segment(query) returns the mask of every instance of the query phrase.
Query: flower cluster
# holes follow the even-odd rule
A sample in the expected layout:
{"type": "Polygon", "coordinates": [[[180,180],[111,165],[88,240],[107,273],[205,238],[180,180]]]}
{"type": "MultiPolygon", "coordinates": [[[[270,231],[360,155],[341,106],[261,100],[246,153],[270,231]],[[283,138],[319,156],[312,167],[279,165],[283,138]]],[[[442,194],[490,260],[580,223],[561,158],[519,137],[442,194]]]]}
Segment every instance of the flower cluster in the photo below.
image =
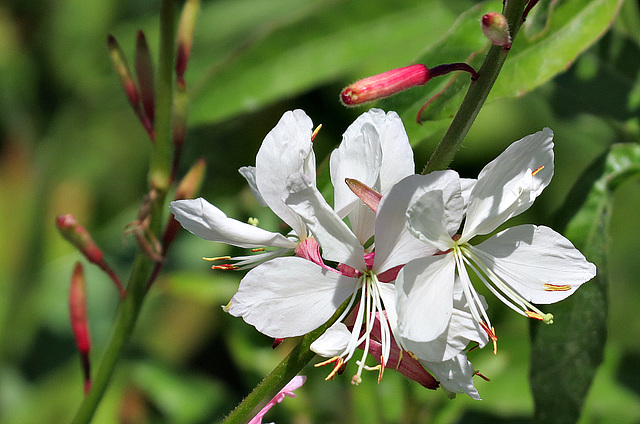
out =
{"type": "Polygon", "coordinates": [[[450,393],[465,393],[479,400],[472,378],[477,374],[467,357],[468,349],[492,342],[495,351],[497,337],[487,312],[487,304],[472,284],[470,272],[508,306],[523,315],[551,323],[553,317],[533,306],[562,300],[595,275],[595,268],[567,239],[546,226],[522,225],[501,231],[477,246],[470,243],[475,236],[490,234],[510,218],[528,209],[553,176],[553,134],[548,128],[515,142],[481,171],[477,179],[464,179],[451,170],[416,176],[412,150],[398,114],[374,109],[361,115],[344,133],[341,145],[330,155],[330,170],[334,191],[333,208],[316,187],[315,157],[311,146],[315,135],[310,118],[301,110],[287,112],[265,139],[257,155],[255,167],[240,168],[257,200],[278,215],[293,231],[285,236],[230,218],[203,199],[173,201],[169,208],[185,229],[202,238],[244,248],[274,247],[249,256],[213,259],[230,261],[214,269],[249,269],[224,311],[242,318],[264,334],[277,339],[305,335],[325,323],[346,303],[345,312],[310,348],[333,366],[328,378],[343,370],[347,361],[362,350],[352,382],[359,385],[364,370],[378,370],[379,381],[385,369],[393,368],[430,389],[440,386],[450,393]],[[377,362],[375,366],[366,365],[368,354],[377,362]]]}

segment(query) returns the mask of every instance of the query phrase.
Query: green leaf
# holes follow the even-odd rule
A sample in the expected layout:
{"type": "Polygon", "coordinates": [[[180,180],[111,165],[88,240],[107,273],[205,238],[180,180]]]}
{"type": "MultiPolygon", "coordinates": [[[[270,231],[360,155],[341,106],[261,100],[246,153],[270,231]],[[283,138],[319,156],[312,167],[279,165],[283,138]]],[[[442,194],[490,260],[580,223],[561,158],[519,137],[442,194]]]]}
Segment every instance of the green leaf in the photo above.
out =
{"type": "Polygon", "coordinates": [[[607,335],[607,259],[608,229],[611,213],[613,192],[617,186],[632,176],[640,175],[640,146],[636,144],[616,144],[595,161],[583,174],[568,196],[554,220],[556,229],[561,230],[589,260],[597,266],[597,276],[588,282],[569,298],[559,303],[545,307],[545,312],[553,313],[555,318],[553,326],[543,326],[538,323],[532,323],[531,382],[535,405],[535,422],[548,423],[569,423],[578,421],[585,397],[598,367],[602,361],[607,335]]]}
{"type": "MultiPolygon", "coordinates": [[[[204,10],[198,24],[192,61],[189,65],[191,75],[205,76],[191,87],[193,99],[190,114],[191,124],[214,123],[248,110],[253,110],[278,100],[298,95],[315,87],[344,78],[354,79],[395,67],[405,66],[425,46],[436,42],[454,21],[457,13],[450,6],[438,1],[407,1],[392,4],[383,0],[364,2],[340,2],[329,0],[302,2],[295,0],[280,0],[265,2],[261,0],[244,0],[231,3],[242,3],[245,11],[260,7],[261,13],[248,15],[251,22],[235,20],[233,25],[218,26],[218,22],[225,22],[225,14],[204,10]],[[234,47],[221,52],[222,45],[230,45],[234,47]]],[[[208,7],[220,9],[218,3],[226,6],[228,2],[215,2],[208,7]]],[[[336,89],[336,108],[339,93],[336,89]]]]}
{"type": "MultiPolygon", "coordinates": [[[[537,13],[526,21],[518,35],[487,101],[520,96],[542,85],[568,68],[580,54],[600,38],[611,25],[621,5],[623,0],[595,0],[587,2],[580,0],[568,0],[554,3],[549,8],[545,26],[539,28],[540,16],[545,9],[537,10],[542,4],[532,10],[537,13]]],[[[421,128],[414,125],[407,125],[410,139],[415,141],[426,137],[444,125],[437,120],[450,121],[462,101],[471,79],[465,74],[459,73],[449,77],[440,77],[429,82],[426,86],[409,91],[382,103],[383,108],[397,110],[406,122],[415,121],[418,110],[428,101],[433,100],[422,115],[423,124],[421,128]]],[[[443,63],[466,61],[478,69],[488,49],[488,42],[480,30],[479,20],[484,13],[502,9],[500,0],[482,3],[470,9],[461,16],[441,40],[431,45],[417,61],[431,67],[443,63]]]]}

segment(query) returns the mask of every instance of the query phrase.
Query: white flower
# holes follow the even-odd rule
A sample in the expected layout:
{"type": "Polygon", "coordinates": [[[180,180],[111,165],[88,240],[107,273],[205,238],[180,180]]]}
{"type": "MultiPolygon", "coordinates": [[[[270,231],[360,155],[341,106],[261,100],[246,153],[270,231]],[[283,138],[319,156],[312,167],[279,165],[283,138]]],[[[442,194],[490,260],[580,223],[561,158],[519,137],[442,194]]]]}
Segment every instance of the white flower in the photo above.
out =
{"type": "Polygon", "coordinates": [[[185,229],[204,239],[244,248],[274,247],[279,249],[254,255],[232,258],[213,258],[237,261],[234,265],[221,265],[213,268],[232,269],[250,268],[269,259],[290,254],[307,236],[307,229],[301,218],[286,205],[283,199],[288,193],[286,186],[288,176],[294,173],[302,173],[315,185],[315,158],[312,148],[312,120],[301,110],[287,111],[275,127],[266,136],[257,154],[255,167],[243,167],[239,171],[247,180],[252,191],[260,204],[270,207],[279,217],[293,229],[295,236],[286,237],[281,234],[267,231],[254,226],[228,217],[222,211],[201,198],[171,202],[170,210],[185,229]]]}
{"type": "MultiPolygon", "coordinates": [[[[522,225],[504,230],[475,247],[469,243],[474,236],[490,233],[508,219],[525,211],[551,180],[553,173],[553,134],[548,128],[515,142],[482,170],[470,194],[462,231],[460,235],[456,234],[465,216],[465,206],[458,176],[454,171],[435,172],[422,177],[422,185],[430,188],[407,209],[409,230],[426,244],[438,250],[440,254],[412,261],[401,270],[396,281],[399,333],[404,343],[427,342],[438,338],[456,322],[454,309],[456,273],[460,280],[463,293],[478,331],[481,327],[495,342],[496,337],[479,295],[472,285],[467,269],[471,269],[494,294],[518,313],[550,323],[553,317],[540,311],[532,303],[546,304],[562,300],[595,275],[595,267],[565,238],[548,227],[529,225],[522,225]],[[435,186],[434,181],[449,182],[435,186]]],[[[434,354],[430,351],[420,354],[434,354]]]]}
{"type": "Polygon", "coordinates": [[[377,215],[369,211],[373,221],[368,218],[358,198],[347,190],[344,178],[360,178],[383,191],[388,191],[394,183],[414,172],[410,146],[399,117],[394,113],[385,114],[376,109],[359,118],[346,132],[341,145],[333,154],[331,160],[332,179],[336,185],[335,197],[338,213],[328,205],[309,177],[300,173],[293,173],[288,180],[289,195],[285,202],[303,221],[322,248],[322,256],[326,260],[338,263],[342,272],[327,269],[300,258],[278,258],[261,265],[248,273],[242,281],[238,291],[225,309],[233,315],[239,316],[265,334],[278,339],[306,334],[326,322],[350,296],[351,300],[346,312],[357,300],[361,303],[351,331],[342,323],[332,327],[313,349],[319,354],[332,357],[336,370],[352,357],[359,345],[364,344],[364,355],[353,381],[359,383],[376,315],[380,316],[382,363],[386,363],[390,353],[395,316],[394,286],[388,282],[396,276],[398,266],[423,255],[434,253],[434,249],[420,242],[408,232],[405,213],[409,200],[404,193],[379,208],[377,215]],[[375,231],[376,237],[376,251],[373,263],[367,264],[363,245],[375,231]],[[353,232],[340,217],[346,215],[358,223],[353,232]],[[395,168],[387,164],[388,159],[395,162],[395,168]],[[362,291],[358,299],[354,296],[358,291],[362,291]]]}

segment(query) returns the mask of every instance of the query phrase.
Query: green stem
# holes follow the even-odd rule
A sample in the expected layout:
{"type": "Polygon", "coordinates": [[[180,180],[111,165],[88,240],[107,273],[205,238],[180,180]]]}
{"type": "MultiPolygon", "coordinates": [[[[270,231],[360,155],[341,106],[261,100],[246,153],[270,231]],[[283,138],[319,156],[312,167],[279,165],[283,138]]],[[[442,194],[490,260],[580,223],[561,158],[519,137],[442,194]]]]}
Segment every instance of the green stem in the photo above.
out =
{"type": "MultiPolygon", "coordinates": [[[[175,38],[174,29],[175,13],[173,0],[163,0],[161,9],[159,73],[156,106],[156,139],[151,159],[149,174],[149,182],[154,195],[150,201],[150,229],[159,236],[164,218],[164,203],[168,187],[171,163],[172,129],[171,107],[172,103],[172,75],[175,38]]],[[[146,288],[154,265],[153,261],[143,253],[138,253],[133,265],[127,289],[127,295],[118,308],[111,335],[92,382],[91,390],[84,398],[73,420],[73,424],[85,424],[90,422],[111,379],[117,363],[129,341],[141,309],[146,292],[146,288]]]]}
{"type": "MultiPolygon", "coordinates": [[[[471,84],[459,109],[445,135],[421,173],[425,174],[437,170],[444,170],[449,166],[491,90],[507,57],[509,51],[500,46],[492,46],[487,55],[478,73],[478,79],[471,84]]],[[[503,14],[506,18],[509,25],[511,37],[513,42],[522,23],[522,16],[527,0],[509,0],[504,7],[503,14]]]]}
{"type": "Polygon", "coordinates": [[[266,403],[270,400],[314,358],[315,354],[310,348],[311,344],[323,334],[325,330],[335,323],[350,302],[348,298],[327,322],[315,330],[303,336],[299,343],[295,346],[286,358],[282,360],[270,374],[265,377],[262,381],[231,413],[223,422],[223,424],[237,424],[246,423],[257,414],[266,403]]]}

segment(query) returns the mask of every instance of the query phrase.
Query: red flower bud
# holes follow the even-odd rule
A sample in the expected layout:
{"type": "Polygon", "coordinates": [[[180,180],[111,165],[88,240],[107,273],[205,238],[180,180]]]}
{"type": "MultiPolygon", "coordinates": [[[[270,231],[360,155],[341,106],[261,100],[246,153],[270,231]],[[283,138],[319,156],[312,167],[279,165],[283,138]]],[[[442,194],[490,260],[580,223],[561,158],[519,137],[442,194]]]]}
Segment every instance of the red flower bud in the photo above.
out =
{"type": "Polygon", "coordinates": [[[70,320],[75,341],[81,358],[84,377],[84,394],[88,393],[91,385],[90,366],[89,356],[91,345],[90,340],[86,304],[86,285],[82,266],[80,262],[77,262],[72,275],[69,294],[69,302],[70,320]]]}

